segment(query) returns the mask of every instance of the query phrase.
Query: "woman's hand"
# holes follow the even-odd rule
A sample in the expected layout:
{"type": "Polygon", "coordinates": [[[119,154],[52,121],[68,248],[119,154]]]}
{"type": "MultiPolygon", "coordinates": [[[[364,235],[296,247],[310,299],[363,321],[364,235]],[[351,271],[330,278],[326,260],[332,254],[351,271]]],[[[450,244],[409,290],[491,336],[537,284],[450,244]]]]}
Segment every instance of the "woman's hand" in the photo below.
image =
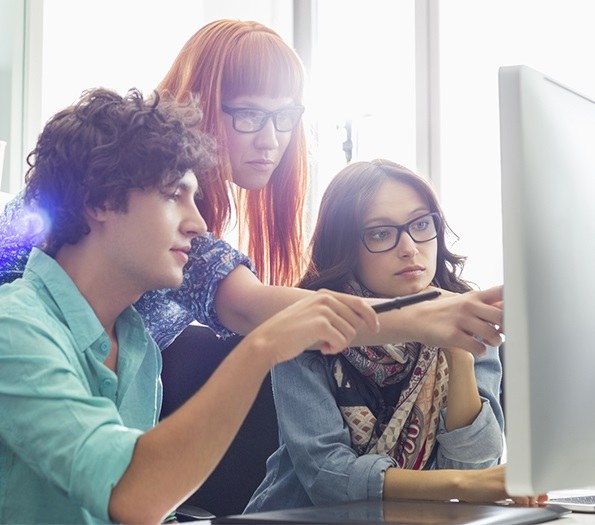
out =
{"type": "Polygon", "coordinates": [[[527,506],[533,506],[545,503],[548,499],[547,494],[524,496],[509,496],[505,487],[505,479],[506,465],[499,465],[488,469],[459,471],[462,476],[460,481],[461,485],[461,495],[458,499],[470,502],[489,502],[511,500],[516,504],[527,506]]]}
{"type": "Polygon", "coordinates": [[[541,504],[548,500],[546,494],[528,496],[509,496],[506,490],[505,477],[506,465],[500,465],[486,469],[468,470],[415,470],[392,468],[386,469],[383,492],[385,499],[420,499],[446,501],[454,499],[462,501],[480,503],[492,503],[508,500],[520,505],[528,506],[541,504]]]}
{"type": "Polygon", "coordinates": [[[462,348],[476,355],[481,355],[485,353],[485,345],[498,346],[502,343],[502,322],[503,318],[502,305],[502,285],[481,291],[472,291],[461,294],[455,294],[443,290],[440,298],[406,307],[402,311],[408,318],[409,340],[416,340],[431,346],[462,348]]]}

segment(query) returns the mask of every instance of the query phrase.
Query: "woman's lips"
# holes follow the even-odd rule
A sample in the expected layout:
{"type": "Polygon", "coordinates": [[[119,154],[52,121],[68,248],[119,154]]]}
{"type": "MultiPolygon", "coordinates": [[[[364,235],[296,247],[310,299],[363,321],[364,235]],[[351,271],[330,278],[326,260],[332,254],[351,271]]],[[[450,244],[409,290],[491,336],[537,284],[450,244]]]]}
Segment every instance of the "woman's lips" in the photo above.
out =
{"type": "Polygon", "coordinates": [[[422,267],[416,266],[412,267],[408,267],[397,272],[396,275],[400,276],[409,277],[414,277],[418,276],[424,272],[426,270],[422,267]]]}
{"type": "Polygon", "coordinates": [[[262,160],[257,160],[249,161],[248,164],[254,169],[260,171],[269,171],[273,169],[274,169],[275,164],[272,160],[264,159],[262,160]]]}

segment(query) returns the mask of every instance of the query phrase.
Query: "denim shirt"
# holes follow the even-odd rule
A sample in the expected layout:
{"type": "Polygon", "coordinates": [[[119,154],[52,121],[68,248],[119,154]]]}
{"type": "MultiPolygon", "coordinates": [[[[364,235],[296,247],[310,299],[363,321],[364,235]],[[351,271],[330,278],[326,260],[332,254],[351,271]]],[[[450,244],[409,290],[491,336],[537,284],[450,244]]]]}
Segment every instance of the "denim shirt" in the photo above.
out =
{"type": "MultiPolygon", "coordinates": [[[[362,499],[382,499],[384,475],[387,468],[396,467],[396,462],[386,454],[366,454],[359,457],[352,448],[350,434],[337,405],[334,392],[335,386],[329,378],[327,361],[320,358],[318,353],[307,352],[292,360],[276,365],[272,371],[272,384],[279,426],[280,447],[268,458],[266,475],[245,509],[246,513],[343,502],[362,499]]],[[[434,462],[426,468],[439,469],[481,469],[498,464],[503,451],[503,432],[504,420],[499,398],[502,370],[497,348],[488,347],[486,355],[475,358],[475,372],[482,403],[481,411],[471,425],[447,432],[444,425],[445,412],[441,414],[434,462]]]]}
{"type": "MultiPolygon", "coordinates": [[[[234,269],[241,264],[246,266],[254,272],[253,266],[248,257],[233,248],[227,243],[209,233],[193,240],[189,263],[185,268],[183,285],[178,289],[153,291],[145,294],[135,305],[147,328],[161,350],[167,347],[184,328],[194,320],[211,328],[219,335],[225,337],[233,335],[219,320],[214,304],[216,291],[220,282],[234,269]]],[[[44,238],[41,218],[25,205],[23,191],[8,203],[0,215],[0,286],[22,276],[31,248],[41,244],[44,238]]]]}

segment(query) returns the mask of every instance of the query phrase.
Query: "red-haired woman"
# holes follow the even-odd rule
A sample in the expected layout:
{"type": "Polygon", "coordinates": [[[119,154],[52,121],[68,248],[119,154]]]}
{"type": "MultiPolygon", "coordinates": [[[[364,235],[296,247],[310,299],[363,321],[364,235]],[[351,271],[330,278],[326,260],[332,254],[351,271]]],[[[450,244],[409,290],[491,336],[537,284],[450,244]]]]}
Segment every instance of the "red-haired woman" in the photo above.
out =
{"type": "Polygon", "coordinates": [[[213,178],[205,188],[200,210],[210,230],[217,236],[223,236],[232,217],[236,215],[240,234],[240,247],[254,262],[259,278],[267,284],[294,285],[303,270],[303,213],[308,182],[308,166],[304,127],[301,119],[305,76],[301,61],[293,49],[272,29],[254,21],[218,20],[204,26],[187,41],[159,86],[159,90],[172,92],[178,99],[183,99],[190,93],[198,93],[203,114],[203,129],[215,137],[220,145],[220,163],[212,170],[213,178]]]}

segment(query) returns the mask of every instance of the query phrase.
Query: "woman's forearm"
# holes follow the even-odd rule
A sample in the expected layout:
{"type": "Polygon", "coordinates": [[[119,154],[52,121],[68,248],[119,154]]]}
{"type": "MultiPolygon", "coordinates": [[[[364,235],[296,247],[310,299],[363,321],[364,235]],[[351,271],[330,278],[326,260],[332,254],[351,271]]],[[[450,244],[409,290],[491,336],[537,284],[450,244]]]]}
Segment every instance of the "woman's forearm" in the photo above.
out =
{"type": "MultiPolygon", "coordinates": [[[[499,327],[502,323],[502,309],[494,304],[502,300],[502,287],[496,287],[489,290],[442,298],[379,314],[380,331],[375,331],[366,326],[359,331],[353,345],[372,345],[413,341],[419,341],[430,346],[457,347],[478,355],[485,353],[485,342],[495,346],[501,344],[499,327]]],[[[276,312],[313,292],[297,288],[265,286],[245,267],[241,266],[234,270],[220,283],[216,296],[215,307],[220,320],[230,330],[245,335],[276,312]]],[[[371,299],[366,302],[379,302],[379,299],[371,299]]]]}
{"type": "Polygon", "coordinates": [[[505,488],[505,468],[502,464],[492,468],[477,470],[412,470],[393,468],[386,469],[383,494],[383,499],[420,499],[446,501],[453,499],[471,502],[494,502],[508,498],[505,488]]]}
{"type": "Polygon", "coordinates": [[[447,431],[451,431],[471,425],[481,410],[481,403],[474,371],[474,357],[469,353],[460,349],[446,349],[444,351],[448,364],[449,375],[448,384],[448,393],[445,426],[447,431]]]}

